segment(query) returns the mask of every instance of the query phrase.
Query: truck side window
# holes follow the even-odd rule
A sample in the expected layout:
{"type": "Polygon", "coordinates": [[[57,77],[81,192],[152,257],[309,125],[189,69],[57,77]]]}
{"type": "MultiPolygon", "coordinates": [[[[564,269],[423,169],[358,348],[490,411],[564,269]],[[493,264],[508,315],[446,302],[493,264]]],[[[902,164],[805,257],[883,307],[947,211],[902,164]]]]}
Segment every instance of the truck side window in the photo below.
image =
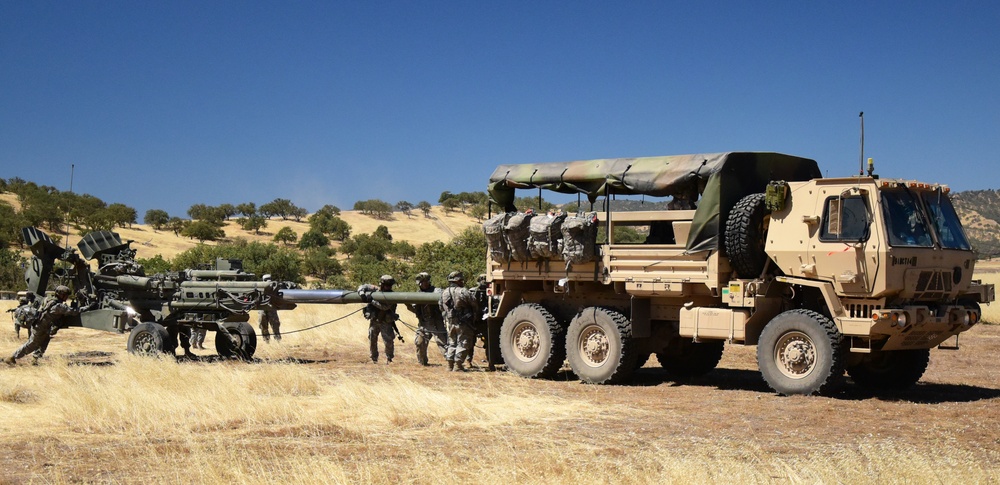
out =
{"type": "Polygon", "coordinates": [[[866,241],[870,233],[870,227],[869,212],[866,205],[865,198],[856,195],[845,197],[829,197],[825,203],[819,240],[826,242],[853,242],[866,241]]]}

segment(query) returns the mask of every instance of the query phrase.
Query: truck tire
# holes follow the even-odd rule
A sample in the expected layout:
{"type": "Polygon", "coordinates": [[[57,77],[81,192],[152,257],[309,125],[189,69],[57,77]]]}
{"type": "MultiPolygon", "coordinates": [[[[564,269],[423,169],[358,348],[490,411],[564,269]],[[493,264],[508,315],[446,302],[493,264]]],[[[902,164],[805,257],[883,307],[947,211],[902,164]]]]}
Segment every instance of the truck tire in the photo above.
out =
{"type": "Polygon", "coordinates": [[[163,326],[157,323],[147,322],[136,325],[130,332],[127,342],[127,352],[138,355],[156,355],[164,352],[168,338],[168,332],[163,326]]]}
{"type": "Polygon", "coordinates": [[[843,380],[845,351],[844,339],[834,323],[828,318],[814,311],[803,309],[797,309],[781,313],[765,325],[758,342],[757,359],[760,372],[771,389],[783,395],[827,393],[843,380]]]}
{"type": "Polygon", "coordinates": [[[655,354],[661,366],[672,376],[679,379],[685,379],[703,375],[715,369],[721,359],[724,347],[724,340],[712,340],[696,343],[686,339],[680,339],[677,344],[670,346],[666,351],[655,354]]]}
{"type": "Polygon", "coordinates": [[[219,355],[226,358],[235,357],[248,361],[252,359],[256,349],[256,334],[252,326],[245,322],[239,322],[237,325],[227,324],[221,330],[216,332],[215,343],[217,351],[219,355]]]}
{"type": "Polygon", "coordinates": [[[566,344],[567,359],[574,373],[584,382],[598,384],[610,384],[622,382],[630,377],[636,368],[638,350],[633,343],[630,320],[617,311],[599,307],[588,307],[577,314],[571,322],[567,331],[566,344]]]}
{"type": "Polygon", "coordinates": [[[730,263],[734,271],[739,278],[756,278],[760,276],[765,267],[768,257],[765,251],[765,239],[770,218],[765,206],[765,194],[759,193],[749,195],[741,199],[731,211],[725,225],[725,244],[730,263]]]}
{"type": "Polygon", "coordinates": [[[532,378],[550,378],[555,376],[565,361],[565,331],[552,314],[541,305],[533,303],[526,303],[515,307],[506,317],[501,325],[499,347],[507,370],[523,377],[532,378]]]}
{"type": "Polygon", "coordinates": [[[864,388],[874,390],[882,389],[901,390],[911,387],[921,378],[929,363],[930,349],[911,349],[909,350],[885,351],[877,351],[867,355],[861,363],[847,367],[847,373],[853,379],[855,383],[864,388]]]}

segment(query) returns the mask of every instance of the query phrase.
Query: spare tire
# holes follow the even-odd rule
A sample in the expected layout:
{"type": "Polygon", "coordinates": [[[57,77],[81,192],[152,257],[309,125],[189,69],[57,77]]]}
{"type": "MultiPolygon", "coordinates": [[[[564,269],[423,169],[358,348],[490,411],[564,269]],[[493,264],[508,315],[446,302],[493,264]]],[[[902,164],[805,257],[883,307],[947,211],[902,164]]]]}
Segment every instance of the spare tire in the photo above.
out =
{"type": "Polygon", "coordinates": [[[769,213],[765,206],[765,194],[759,193],[749,195],[741,199],[730,212],[725,227],[725,244],[731,266],[738,277],[747,279],[759,277],[763,272],[768,259],[765,249],[765,240],[770,219],[769,213]]]}

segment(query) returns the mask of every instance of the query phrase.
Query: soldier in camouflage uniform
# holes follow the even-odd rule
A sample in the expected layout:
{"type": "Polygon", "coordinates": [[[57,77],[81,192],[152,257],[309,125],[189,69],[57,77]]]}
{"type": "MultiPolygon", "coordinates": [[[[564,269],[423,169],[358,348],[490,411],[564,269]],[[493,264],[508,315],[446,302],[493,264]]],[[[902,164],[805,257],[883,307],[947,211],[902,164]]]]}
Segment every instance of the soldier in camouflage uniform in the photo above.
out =
{"type": "MultiPolygon", "coordinates": [[[[380,334],[383,340],[387,363],[391,363],[394,356],[394,335],[396,331],[395,322],[398,318],[396,311],[396,304],[373,300],[364,308],[364,315],[370,322],[369,330],[370,356],[373,363],[377,363],[379,355],[377,342],[380,334]]],[[[384,275],[380,277],[378,291],[391,292],[395,281],[391,275],[384,275]]],[[[374,291],[374,285],[363,285],[358,292],[374,291]]]]}
{"type": "Polygon", "coordinates": [[[25,296],[18,297],[18,307],[8,310],[8,312],[13,312],[14,327],[17,337],[20,338],[20,330],[23,328],[28,331],[28,337],[30,338],[31,331],[29,323],[32,314],[38,311],[39,309],[35,302],[33,293],[29,293],[25,296]]]}
{"type": "Polygon", "coordinates": [[[468,349],[468,361],[471,367],[473,364],[473,355],[476,340],[481,342],[485,351],[489,370],[495,370],[495,366],[490,355],[490,351],[489,344],[487,339],[488,327],[486,319],[489,311],[489,302],[492,297],[488,293],[488,284],[486,274],[479,274],[477,278],[477,286],[470,291],[475,298],[479,309],[474,325],[475,331],[475,338],[471,340],[468,349]]]}
{"type": "Polygon", "coordinates": [[[54,296],[47,297],[42,304],[41,313],[36,322],[27,342],[15,351],[12,356],[3,361],[12,367],[16,364],[16,360],[33,352],[35,361],[42,357],[47,348],[54,329],[58,328],[55,324],[64,316],[80,315],[80,310],[70,307],[66,302],[72,291],[67,287],[61,285],[56,288],[54,296]]]}
{"type": "MultiPolygon", "coordinates": [[[[447,334],[439,307],[434,304],[406,304],[407,308],[417,316],[418,324],[414,341],[416,349],[418,363],[424,366],[428,365],[427,349],[431,341],[435,342],[443,355],[447,355],[447,334]]],[[[431,276],[425,272],[421,272],[416,277],[420,292],[441,292],[431,284],[431,276]]]]}
{"type": "Polygon", "coordinates": [[[450,371],[466,371],[464,364],[469,343],[475,336],[474,324],[478,310],[478,305],[475,298],[469,290],[464,287],[464,275],[459,271],[454,271],[448,275],[449,287],[442,292],[439,306],[448,330],[448,347],[446,355],[450,371]]]}
{"type": "MultiPolygon", "coordinates": [[[[273,332],[274,338],[277,342],[281,340],[280,327],[280,321],[277,310],[271,309],[259,310],[259,324],[263,340],[269,343],[271,333],[269,331],[269,327],[273,332]]],[[[271,275],[266,274],[261,278],[266,282],[271,281],[271,275]]]]}

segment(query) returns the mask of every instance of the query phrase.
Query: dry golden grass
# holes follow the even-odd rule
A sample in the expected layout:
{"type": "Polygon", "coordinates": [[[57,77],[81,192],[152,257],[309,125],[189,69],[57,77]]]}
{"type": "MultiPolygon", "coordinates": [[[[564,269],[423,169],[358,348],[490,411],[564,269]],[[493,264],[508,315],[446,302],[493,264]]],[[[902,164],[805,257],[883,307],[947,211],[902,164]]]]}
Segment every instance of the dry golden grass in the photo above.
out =
{"type": "MultiPolygon", "coordinates": [[[[526,380],[503,372],[446,373],[440,355],[431,355],[432,367],[417,366],[409,332],[392,365],[368,363],[365,322],[352,306],[305,305],[282,315],[284,340],[260,346],[254,363],[217,360],[209,348],[200,361],[139,358],[124,353],[125,336],[82,329],[63,330],[56,336],[42,365],[0,369],[0,433],[5,439],[0,458],[5,464],[4,482],[395,483],[437,483],[459,481],[486,483],[634,483],[723,482],[862,483],[913,482],[984,483],[996,480],[1000,471],[1000,425],[993,418],[1000,409],[1000,374],[989,357],[1000,350],[1000,326],[973,328],[958,352],[934,351],[929,371],[915,390],[877,399],[854,390],[835,397],[778,397],[768,392],[757,375],[752,348],[728,347],[719,369],[705,377],[682,385],[668,380],[650,363],[630,386],[587,386],[567,377],[551,381],[526,380]]],[[[7,353],[21,343],[7,330],[0,332],[0,352],[7,353]]]]}

